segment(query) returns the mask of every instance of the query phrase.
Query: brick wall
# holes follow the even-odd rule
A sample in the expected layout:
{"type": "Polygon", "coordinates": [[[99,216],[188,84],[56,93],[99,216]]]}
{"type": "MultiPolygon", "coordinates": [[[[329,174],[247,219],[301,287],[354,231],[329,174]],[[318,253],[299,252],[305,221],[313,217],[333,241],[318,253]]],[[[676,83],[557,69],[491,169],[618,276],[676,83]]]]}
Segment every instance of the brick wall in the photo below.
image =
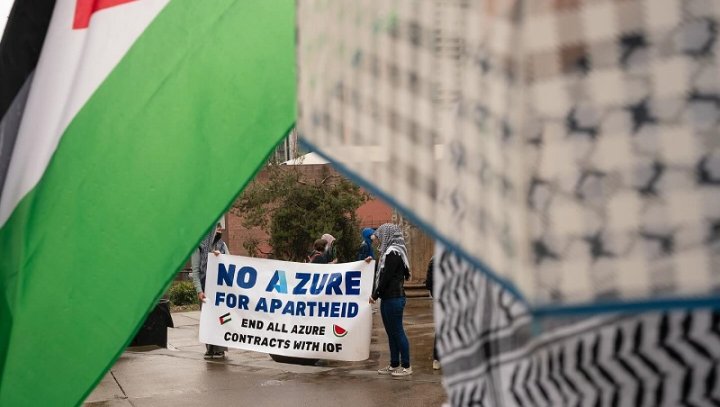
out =
{"type": "Polygon", "coordinates": [[[384,223],[391,222],[393,209],[383,201],[374,197],[357,209],[356,213],[359,219],[361,229],[367,227],[377,228],[379,226],[384,223]]]}

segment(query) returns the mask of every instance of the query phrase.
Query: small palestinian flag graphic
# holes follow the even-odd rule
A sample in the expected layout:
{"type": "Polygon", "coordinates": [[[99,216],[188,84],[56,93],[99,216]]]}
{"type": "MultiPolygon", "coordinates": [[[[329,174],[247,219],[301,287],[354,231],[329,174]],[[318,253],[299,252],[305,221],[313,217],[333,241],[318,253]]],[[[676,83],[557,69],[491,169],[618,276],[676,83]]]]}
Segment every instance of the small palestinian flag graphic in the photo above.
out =
{"type": "Polygon", "coordinates": [[[343,337],[347,335],[348,331],[338,325],[333,324],[333,332],[336,337],[343,337]]]}
{"type": "Polygon", "coordinates": [[[228,322],[231,321],[230,314],[229,312],[219,317],[219,321],[221,325],[223,325],[228,322]]]}

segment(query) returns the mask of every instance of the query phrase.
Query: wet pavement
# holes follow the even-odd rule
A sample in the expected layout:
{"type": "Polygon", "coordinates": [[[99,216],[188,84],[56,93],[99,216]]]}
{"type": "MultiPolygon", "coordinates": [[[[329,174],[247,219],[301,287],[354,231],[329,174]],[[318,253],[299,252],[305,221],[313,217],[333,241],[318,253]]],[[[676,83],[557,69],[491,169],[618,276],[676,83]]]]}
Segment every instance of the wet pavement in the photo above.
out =
{"type": "Polygon", "coordinates": [[[441,383],[441,372],[432,370],[433,323],[431,298],[414,298],[408,300],[405,312],[405,326],[411,345],[411,360],[414,374],[408,377],[396,378],[378,375],[376,370],[389,363],[387,340],[379,313],[373,315],[373,329],[369,360],[360,362],[320,361],[314,366],[304,366],[274,362],[267,354],[235,349],[230,349],[227,359],[207,361],[202,358],[205,348],[198,340],[199,312],[175,313],[173,317],[176,328],[168,330],[168,349],[139,350],[130,349],[124,353],[86,401],[85,406],[131,407],[154,406],[325,406],[378,406],[382,405],[403,406],[439,406],[447,399],[441,383]]]}

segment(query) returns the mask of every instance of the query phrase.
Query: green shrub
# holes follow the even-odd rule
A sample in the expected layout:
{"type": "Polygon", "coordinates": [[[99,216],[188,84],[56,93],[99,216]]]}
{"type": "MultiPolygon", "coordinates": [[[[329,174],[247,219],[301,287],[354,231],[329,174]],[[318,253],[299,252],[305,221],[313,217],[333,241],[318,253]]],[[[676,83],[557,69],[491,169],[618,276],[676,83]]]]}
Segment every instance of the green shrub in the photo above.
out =
{"type": "Polygon", "coordinates": [[[173,283],[173,284],[168,292],[168,297],[173,305],[183,305],[194,304],[198,303],[197,294],[193,285],[191,281],[181,281],[173,283]]]}

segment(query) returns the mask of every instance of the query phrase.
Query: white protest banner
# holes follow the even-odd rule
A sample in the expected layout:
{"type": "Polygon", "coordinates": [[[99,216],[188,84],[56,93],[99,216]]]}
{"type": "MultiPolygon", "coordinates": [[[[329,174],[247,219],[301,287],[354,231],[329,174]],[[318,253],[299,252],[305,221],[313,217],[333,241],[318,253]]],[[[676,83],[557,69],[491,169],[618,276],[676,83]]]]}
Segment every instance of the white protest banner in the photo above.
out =
{"type": "Polygon", "coordinates": [[[373,315],[368,300],[371,294],[374,274],[374,263],[359,262],[336,264],[299,263],[225,255],[215,256],[211,254],[208,261],[205,289],[206,301],[202,307],[200,326],[200,341],[204,343],[288,356],[353,361],[368,359],[373,315]]]}

